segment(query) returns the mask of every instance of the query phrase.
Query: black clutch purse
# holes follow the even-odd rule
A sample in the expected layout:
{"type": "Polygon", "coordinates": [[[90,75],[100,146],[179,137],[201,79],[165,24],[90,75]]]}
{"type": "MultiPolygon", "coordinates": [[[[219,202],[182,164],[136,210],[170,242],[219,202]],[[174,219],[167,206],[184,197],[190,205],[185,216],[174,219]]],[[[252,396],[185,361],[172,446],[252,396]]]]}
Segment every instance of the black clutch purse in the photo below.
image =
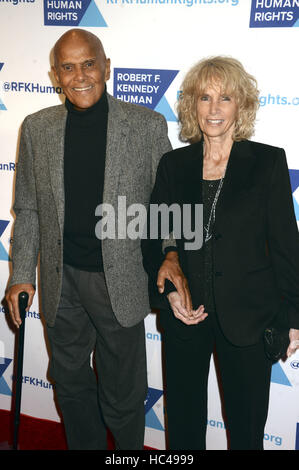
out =
{"type": "Polygon", "coordinates": [[[289,345],[289,328],[287,320],[287,315],[281,312],[276,316],[271,325],[264,330],[264,334],[263,336],[265,353],[269,360],[274,363],[286,356],[286,352],[289,345]]]}

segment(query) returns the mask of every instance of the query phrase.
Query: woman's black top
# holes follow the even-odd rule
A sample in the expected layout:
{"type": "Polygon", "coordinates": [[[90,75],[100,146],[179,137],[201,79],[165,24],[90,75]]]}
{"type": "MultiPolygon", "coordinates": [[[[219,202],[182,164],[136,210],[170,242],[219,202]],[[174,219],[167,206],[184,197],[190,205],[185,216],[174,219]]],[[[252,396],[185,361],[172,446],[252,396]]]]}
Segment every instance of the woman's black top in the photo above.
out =
{"type": "MultiPolygon", "coordinates": [[[[208,313],[215,310],[214,290],[213,281],[213,239],[211,238],[206,243],[204,240],[203,251],[204,257],[203,270],[203,274],[202,279],[204,283],[204,301],[205,311],[208,313]]],[[[203,218],[204,226],[205,228],[208,224],[212,207],[214,200],[220,181],[221,180],[203,180],[202,192],[203,202],[203,218]]],[[[204,238],[205,236],[205,229],[204,231],[204,238]]],[[[212,227],[209,228],[212,230],[212,227]]]]}

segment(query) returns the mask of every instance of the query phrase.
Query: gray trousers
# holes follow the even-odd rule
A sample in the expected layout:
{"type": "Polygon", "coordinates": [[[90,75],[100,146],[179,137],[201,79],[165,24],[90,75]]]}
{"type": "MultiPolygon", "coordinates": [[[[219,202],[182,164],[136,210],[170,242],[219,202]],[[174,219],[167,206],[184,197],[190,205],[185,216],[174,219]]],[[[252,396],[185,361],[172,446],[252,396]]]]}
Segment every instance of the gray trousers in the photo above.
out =
{"type": "Polygon", "coordinates": [[[49,374],[54,381],[58,404],[62,413],[69,449],[107,449],[107,427],[112,432],[117,449],[135,450],[143,448],[145,420],[144,403],[147,391],[144,321],[131,328],[124,328],[118,323],[112,310],[103,273],[96,273],[81,271],[66,265],[64,267],[62,292],[55,325],[47,328],[51,352],[49,374]],[[93,350],[96,373],[91,365],[90,357],[93,350]]]}

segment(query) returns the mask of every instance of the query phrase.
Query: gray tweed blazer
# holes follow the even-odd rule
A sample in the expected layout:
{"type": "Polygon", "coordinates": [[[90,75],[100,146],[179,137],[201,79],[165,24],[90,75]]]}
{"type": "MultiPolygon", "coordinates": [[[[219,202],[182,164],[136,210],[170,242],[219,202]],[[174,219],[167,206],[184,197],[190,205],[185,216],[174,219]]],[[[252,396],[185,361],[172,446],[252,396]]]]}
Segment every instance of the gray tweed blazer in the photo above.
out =
{"type": "MultiPolygon", "coordinates": [[[[14,227],[12,258],[12,275],[8,286],[20,283],[30,283],[36,286],[36,266],[40,255],[40,278],[42,309],[47,324],[53,327],[61,292],[63,265],[64,197],[64,141],[67,112],[64,104],[44,109],[25,118],[22,129],[17,170],[14,209],[16,216],[14,227]]],[[[109,112],[103,202],[117,208],[118,196],[126,196],[127,206],[134,203],[148,204],[155,177],[157,166],[162,154],[170,150],[171,146],[167,134],[167,125],[163,116],[146,108],[118,101],[108,94],[109,112]]],[[[104,239],[102,243],[104,270],[111,303],[117,319],[122,326],[129,327],[139,322],[150,312],[147,275],[143,269],[140,240],[124,239],[104,239]]]]}

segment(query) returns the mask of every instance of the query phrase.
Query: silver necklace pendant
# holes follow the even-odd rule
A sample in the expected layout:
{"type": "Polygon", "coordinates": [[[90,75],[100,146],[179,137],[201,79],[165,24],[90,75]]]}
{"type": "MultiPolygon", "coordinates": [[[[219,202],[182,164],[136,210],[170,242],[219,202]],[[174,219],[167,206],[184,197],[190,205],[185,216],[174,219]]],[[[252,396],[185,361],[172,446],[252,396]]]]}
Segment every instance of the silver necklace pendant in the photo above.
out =
{"type": "Polygon", "coordinates": [[[205,234],[205,243],[207,243],[212,237],[212,230],[211,230],[215,222],[216,208],[216,207],[219,197],[223,184],[225,176],[226,171],[226,167],[223,176],[220,181],[213,201],[208,221],[207,225],[204,226],[205,234]]]}
{"type": "Polygon", "coordinates": [[[205,238],[205,243],[207,243],[212,237],[212,233],[209,234],[209,230],[207,226],[204,226],[204,229],[206,233],[205,238]]]}

